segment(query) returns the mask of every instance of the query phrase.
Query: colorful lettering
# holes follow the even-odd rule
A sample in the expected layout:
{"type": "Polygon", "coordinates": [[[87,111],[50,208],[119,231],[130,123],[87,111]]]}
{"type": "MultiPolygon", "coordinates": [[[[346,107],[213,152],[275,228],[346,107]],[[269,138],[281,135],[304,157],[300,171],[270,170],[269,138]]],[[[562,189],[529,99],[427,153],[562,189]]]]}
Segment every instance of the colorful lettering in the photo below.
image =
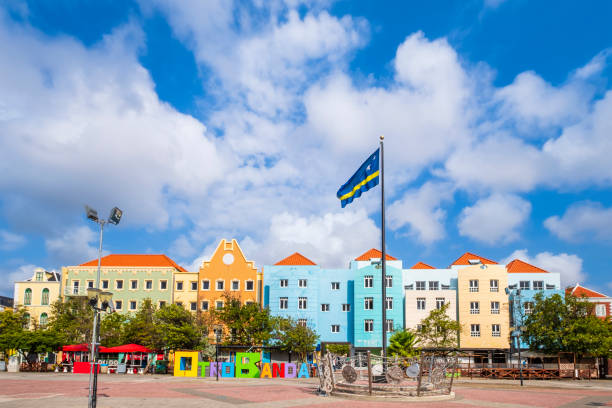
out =
{"type": "Polygon", "coordinates": [[[295,378],[297,374],[297,368],[296,364],[292,363],[287,363],[285,366],[285,373],[284,377],[287,378],[295,378]]]}
{"type": "Polygon", "coordinates": [[[232,363],[228,362],[224,362],[223,364],[222,362],[222,369],[221,374],[222,372],[222,377],[232,377],[233,379],[235,372],[235,365],[232,363]]]}
{"type": "Polygon", "coordinates": [[[261,357],[259,353],[236,353],[236,361],[235,374],[237,378],[260,378],[260,371],[256,364],[261,361],[261,357]]]}
{"type": "Polygon", "coordinates": [[[198,360],[199,354],[198,352],[176,352],[174,356],[174,376],[197,377],[198,360]]]}
{"type": "Polygon", "coordinates": [[[300,367],[299,374],[298,372],[297,378],[309,378],[309,374],[308,365],[307,363],[302,363],[300,367]]]}
{"type": "Polygon", "coordinates": [[[272,378],[272,374],[270,366],[270,363],[264,363],[261,372],[261,378],[272,378]]]}
{"type": "Polygon", "coordinates": [[[200,371],[200,375],[201,377],[205,377],[206,375],[206,367],[208,367],[210,363],[208,362],[199,362],[198,365],[201,369],[200,371]]]}
{"type": "Polygon", "coordinates": [[[272,366],[272,377],[276,378],[279,377],[284,378],[284,363],[280,363],[280,365],[277,363],[273,363],[272,366]]]}

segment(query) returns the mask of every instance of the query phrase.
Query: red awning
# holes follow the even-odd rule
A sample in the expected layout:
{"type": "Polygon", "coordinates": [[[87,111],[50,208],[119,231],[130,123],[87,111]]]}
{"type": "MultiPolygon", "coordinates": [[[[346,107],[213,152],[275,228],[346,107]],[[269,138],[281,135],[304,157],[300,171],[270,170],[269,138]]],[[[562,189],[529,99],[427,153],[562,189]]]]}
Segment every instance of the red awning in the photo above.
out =
{"type": "MultiPolygon", "coordinates": [[[[83,344],[70,345],[62,346],[62,351],[81,352],[89,352],[90,348],[90,344],[86,343],[81,343],[83,344]]],[[[98,352],[108,352],[109,348],[101,346],[98,348],[98,352]]]]}
{"type": "Polygon", "coordinates": [[[62,346],[62,351],[89,351],[89,344],[85,343],[82,344],[70,345],[68,345],[62,346]]]}
{"type": "Polygon", "coordinates": [[[147,353],[152,353],[153,351],[143,346],[136,344],[128,344],[109,348],[105,348],[104,352],[113,353],[132,353],[136,352],[147,353]]]}

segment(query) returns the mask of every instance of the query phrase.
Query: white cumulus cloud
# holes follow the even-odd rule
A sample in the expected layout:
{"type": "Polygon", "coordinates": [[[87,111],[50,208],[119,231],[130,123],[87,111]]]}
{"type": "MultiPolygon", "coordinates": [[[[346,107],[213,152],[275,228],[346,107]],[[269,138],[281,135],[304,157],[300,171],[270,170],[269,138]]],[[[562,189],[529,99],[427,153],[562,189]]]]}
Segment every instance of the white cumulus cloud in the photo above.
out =
{"type": "Polygon", "coordinates": [[[504,194],[494,194],[486,198],[477,201],[473,206],[464,208],[459,217],[458,226],[460,235],[468,237],[474,240],[486,243],[492,245],[498,243],[507,243],[518,239],[519,235],[519,229],[524,222],[528,219],[531,209],[531,204],[527,201],[516,195],[504,194]]]}
{"type": "Polygon", "coordinates": [[[588,201],[583,201],[571,205],[562,216],[551,216],[544,221],[544,224],[547,229],[561,239],[568,241],[595,240],[612,240],[612,208],[604,207],[601,203],[588,201]]]}
{"type": "Polygon", "coordinates": [[[13,233],[9,231],[5,230],[0,230],[0,250],[7,251],[11,251],[19,248],[26,244],[27,240],[23,235],[13,233]]]}

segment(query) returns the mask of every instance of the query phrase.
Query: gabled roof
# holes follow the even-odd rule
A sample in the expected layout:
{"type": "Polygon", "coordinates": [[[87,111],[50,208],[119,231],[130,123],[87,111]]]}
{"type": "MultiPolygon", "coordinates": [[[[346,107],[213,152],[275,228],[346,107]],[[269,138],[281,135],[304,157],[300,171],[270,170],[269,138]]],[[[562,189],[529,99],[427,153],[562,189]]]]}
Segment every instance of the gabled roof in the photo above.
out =
{"type": "Polygon", "coordinates": [[[422,262],[418,262],[410,268],[408,269],[435,269],[435,268],[429,265],[422,262]]]}
{"type": "Polygon", "coordinates": [[[295,252],[295,253],[291,255],[276,263],[275,265],[316,265],[314,262],[297,252],[295,252]]]}
{"type": "Polygon", "coordinates": [[[527,263],[518,259],[516,259],[507,264],[506,268],[508,273],[548,273],[548,271],[542,269],[527,263]]]}
{"type": "Polygon", "coordinates": [[[470,265],[469,261],[472,260],[479,260],[483,264],[497,264],[497,262],[488,259],[469,252],[466,252],[451,264],[451,266],[456,265],[470,265]]]}
{"type": "Polygon", "coordinates": [[[607,298],[608,296],[581,286],[577,283],[575,287],[571,290],[571,294],[577,297],[586,297],[591,298],[598,297],[607,298]]]}
{"type": "MultiPolygon", "coordinates": [[[[188,272],[187,270],[177,264],[171,259],[165,255],[161,254],[112,254],[101,258],[101,266],[132,267],[173,267],[179,271],[184,272],[188,272]]],[[[97,266],[99,260],[95,259],[94,260],[84,263],[78,266],[97,266]]]]}
{"type": "MultiPolygon", "coordinates": [[[[379,250],[372,248],[361,255],[354,260],[358,261],[368,261],[372,259],[373,258],[378,258],[378,259],[382,258],[382,252],[379,250]]],[[[391,256],[387,253],[386,256],[386,260],[397,260],[395,257],[391,256]]]]}

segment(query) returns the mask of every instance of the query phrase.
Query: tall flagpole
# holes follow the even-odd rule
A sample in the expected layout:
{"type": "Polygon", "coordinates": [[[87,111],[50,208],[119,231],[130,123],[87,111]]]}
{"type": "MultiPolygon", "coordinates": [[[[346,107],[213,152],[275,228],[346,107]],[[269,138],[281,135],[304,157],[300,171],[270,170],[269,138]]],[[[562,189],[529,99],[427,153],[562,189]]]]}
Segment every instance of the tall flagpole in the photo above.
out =
{"type": "Polygon", "coordinates": [[[386,342],[387,338],[386,327],[386,256],[385,233],[385,206],[384,183],[384,136],[380,135],[380,164],[381,198],[381,246],[382,258],[381,262],[382,268],[382,356],[386,357],[386,342]]]}

